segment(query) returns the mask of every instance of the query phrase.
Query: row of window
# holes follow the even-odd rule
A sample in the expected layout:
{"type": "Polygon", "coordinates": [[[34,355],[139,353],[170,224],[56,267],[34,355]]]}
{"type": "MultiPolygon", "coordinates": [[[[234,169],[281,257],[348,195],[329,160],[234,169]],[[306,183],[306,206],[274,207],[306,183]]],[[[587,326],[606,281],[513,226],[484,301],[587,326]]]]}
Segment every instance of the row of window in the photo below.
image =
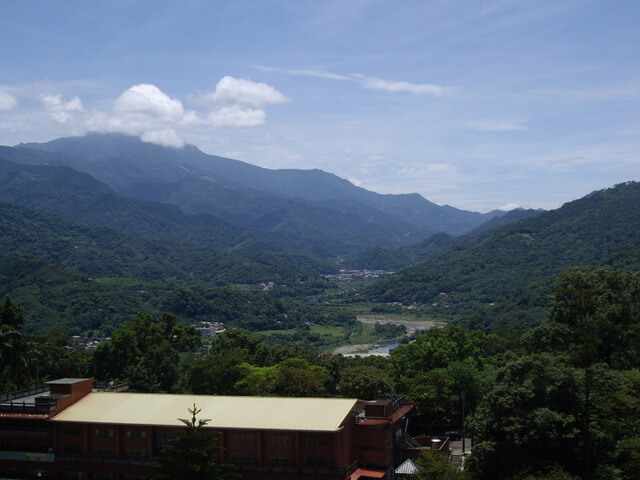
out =
{"type": "MultiPolygon", "coordinates": [[[[147,434],[146,430],[134,429],[127,429],[125,433],[127,439],[147,439],[147,434]]],[[[114,430],[110,428],[95,428],[93,432],[94,436],[98,438],[112,438],[114,435],[114,430]]],[[[83,436],[83,429],[80,427],[65,427],[63,430],[63,434],[66,436],[83,436]]]]}
{"type": "MultiPolygon", "coordinates": [[[[249,434],[232,434],[230,439],[232,445],[244,446],[253,445],[254,440],[254,436],[249,434]]],[[[269,436],[267,439],[267,445],[275,447],[290,447],[292,440],[290,436],[269,436]]],[[[329,437],[308,437],[306,440],[306,444],[311,447],[325,447],[329,445],[329,437]]]]}
{"type": "Polygon", "coordinates": [[[78,471],[62,471],[59,477],[63,480],[83,480],[87,479],[94,480],[148,480],[149,477],[142,475],[126,473],[122,474],[99,472],[90,472],[90,473],[78,471]]]}
{"type": "MultiPolygon", "coordinates": [[[[91,453],[100,456],[114,456],[115,450],[113,446],[103,446],[97,445],[92,448],[91,453]]],[[[139,458],[145,458],[148,454],[146,448],[124,448],[124,455],[128,457],[139,458]]],[[[63,453],[69,455],[80,455],[84,453],[82,447],[77,445],[65,445],[63,448],[63,453]]]]}

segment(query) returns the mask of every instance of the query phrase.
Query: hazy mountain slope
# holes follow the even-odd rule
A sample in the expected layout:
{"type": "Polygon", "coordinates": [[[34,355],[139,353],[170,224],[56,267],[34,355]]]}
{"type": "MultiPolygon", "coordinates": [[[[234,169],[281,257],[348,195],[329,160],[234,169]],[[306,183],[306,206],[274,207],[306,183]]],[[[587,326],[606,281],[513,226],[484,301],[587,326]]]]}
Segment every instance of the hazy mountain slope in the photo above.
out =
{"type": "Polygon", "coordinates": [[[417,244],[393,250],[378,247],[351,258],[346,263],[350,268],[383,270],[392,271],[418,264],[426,261],[433,256],[445,249],[450,247],[456,243],[455,238],[445,233],[440,233],[433,235],[417,244]]]}
{"type": "Polygon", "coordinates": [[[435,234],[416,244],[398,248],[394,250],[377,247],[347,260],[348,266],[352,268],[394,270],[404,268],[424,262],[444,250],[458,244],[470,244],[491,230],[539,213],[542,211],[518,209],[508,212],[492,212],[493,217],[479,227],[464,235],[456,237],[443,233],[435,234]]]}
{"type": "Polygon", "coordinates": [[[539,285],[571,266],[612,264],[624,267],[638,267],[640,250],[640,183],[630,182],[591,194],[581,199],[565,204],[559,209],[538,214],[493,230],[469,245],[459,245],[436,256],[426,263],[400,271],[390,278],[380,281],[369,290],[370,295],[384,301],[420,302],[424,304],[441,303],[445,293],[449,312],[469,314],[480,306],[500,301],[505,295],[512,294],[535,282],[539,285]]]}
{"type": "Polygon", "coordinates": [[[220,252],[214,248],[170,241],[155,241],[142,239],[102,227],[94,228],[83,227],[61,217],[19,206],[0,203],[0,252],[4,255],[27,255],[48,262],[60,262],[89,277],[130,277],[148,281],[172,278],[184,283],[202,282],[215,283],[258,283],[267,281],[288,282],[305,275],[335,271],[335,266],[318,258],[301,254],[273,253],[250,253],[243,255],[232,252],[220,252]]]}
{"type": "MultiPolygon", "coordinates": [[[[318,170],[269,170],[238,161],[205,154],[191,145],[181,149],[164,148],[122,135],[93,135],[65,138],[42,144],[26,144],[20,146],[56,153],[51,162],[62,162],[79,170],[89,173],[121,193],[141,199],[173,203],[189,213],[208,212],[225,219],[241,222],[253,214],[259,217],[261,212],[272,219],[281,208],[288,209],[295,216],[304,216],[301,224],[313,224],[318,208],[326,209],[328,216],[333,216],[353,226],[351,233],[356,232],[372,218],[381,228],[374,234],[375,245],[398,246],[414,243],[434,233],[441,232],[460,234],[475,228],[487,219],[484,215],[436,205],[417,195],[382,195],[357,187],[334,175],[318,170]],[[310,213],[300,208],[300,203],[314,207],[310,213]],[[362,216],[354,225],[351,213],[362,216]],[[261,208],[264,198],[270,199],[265,205],[265,211],[261,208]],[[297,201],[297,206],[288,206],[288,201],[297,201]],[[275,199],[279,199],[281,203],[275,208],[275,199]]],[[[284,216],[282,223],[272,223],[271,230],[297,234],[290,228],[297,223],[284,216]]],[[[372,241],[371,232],[363,231],[358,240],[372,241]]],[[[316,225],[316,230],[323,230],[327,226],[321,222],[316,225]]],[[[339,230],[331,234],[341,236],[339,230]]]]}
{"type": "MultiPolygon", "coordinates": [[[[0,150],[0,201],[50,212],[67,218],[79,224],[91,227],[103,226],[144,238],[159,240],[175,240],[214,246],[221,249],[233,247],[243,242],[246,249],[252,242],[246,240],[251,237],[247,230],[205,214],[187,216],[177,207],[165,204],[136,201],[117,194],[104,184],[90,176],[67,167],[39,165],[21,165],[1,159],[6,150],[0,150]]],[[[259,243],[254,238],[252,243],[259,243]]]]}
{"type": "MultiPolygon", "coordinates": [[[[358,204],[347,207],[337,204],[330,207],[273,197],[244,196],[221,199],[215,194],[227,189],[210,189],[208,180],[192,176],[183,180],[179,188],[171,192],[164,190],[167,196],[177,197],[184,195],[183,208],[196,212],[203,209],[191,203],[199,201],[231,205],[229,209],[214,209],[214,213],[227,217],[228,222],[207,214],[186,215],[175,205],[137,200],[118,195],[103,183],[86,174],[61,166],[16,164],[1,158],[19,156],[23,161],[29,159],[30,150],[5,148],[0,150],[0,200],[58,214],[87,226],[104,226],[145,238],[175,240],[215,246],[219,248],[241,248],[245,250],[284,250],[308,251],[331,257],[349,250],[373,246],[381,234],[393,238],[402,236],[420,238],[420,233],[411,233],[412,226],[358,204]]],[[[40,151],[33,155],[39,163],[43,159],[40,151]]]]}

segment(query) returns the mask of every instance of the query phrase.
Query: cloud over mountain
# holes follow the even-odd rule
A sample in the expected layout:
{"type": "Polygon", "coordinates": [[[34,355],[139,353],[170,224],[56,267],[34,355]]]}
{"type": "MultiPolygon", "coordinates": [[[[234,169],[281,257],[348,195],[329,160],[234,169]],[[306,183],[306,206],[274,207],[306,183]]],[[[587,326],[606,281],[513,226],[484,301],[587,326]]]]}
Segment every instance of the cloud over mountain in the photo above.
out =
{"type": "MultiPolygon", "coordinates": [[[[94,131],[99,132],[117,132],[138,136],[145,141],[171,147],[182,147],[185,142],[182,136],[182,132],[196,130],[205,131],[210,128],[229,127],[234,128],[258,126],[264,124],[266,120],[265,107],[291,101],[284,94],[269,85],[248,80],[225,76],[217,84],[213,91],[202,96],[196,101],[193,109],[185,108],[181,100],[170,96],[155,85],[146,83],[134,85],[124,91],[113,103],[112,108],[86,111],[80,98],[76,96],[66,101],[61,94],[40,94],[40,100],[48,115],[57,122],[73,129],[74,133],[94,131]]],[[[8,94],[0,92],[0,108],[9,109],[16,105],[16,100],[8,94]]]]}
{"type": "Polygon", "coordinates": [[[0,90],[0,110],[11,110],[17,105],[17,101],[13,96],[8,93],[4,91],[0,90]]]}

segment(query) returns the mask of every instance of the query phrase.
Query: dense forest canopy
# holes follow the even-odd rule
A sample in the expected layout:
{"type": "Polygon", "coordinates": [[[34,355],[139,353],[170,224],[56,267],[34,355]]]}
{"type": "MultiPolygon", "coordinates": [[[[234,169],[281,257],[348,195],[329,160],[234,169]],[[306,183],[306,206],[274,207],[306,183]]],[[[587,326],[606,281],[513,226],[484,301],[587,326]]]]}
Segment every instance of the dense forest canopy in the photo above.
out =
{"type": "Polygon", "coordinates": [[[640,462],[640,273],[606,267],[571,269],[560,276],[554,287],[552,303],[542,324],[516,332],[503,330],[493,333],[466,330],[458,326],[430,329],[416,336],[413,342],[397,347],[389,358],[328,355],[297,347],[268,345],[259,335],[244,329],[230,328],[205,349],[195,329],[177,323],[175,315],[168,313],[155,317],[142,312],[113,330],[111,340],[90,351],[68,348],[68,333],[56,328],[35,338],[22,333],[25,313],[20,305],[8,296],[0,307],[3,390],[27,385],[34,381],[34,364],[25,360],[37,356],[40,380],[65,375],[90,376],[107,381],[127,380],[134,390],[244,395],[321,395],[372,398],[379,395],[404,395],[416,404],[414,432],[436,434],[465,427],[474,437],[474,449],[465,475],[479,479],[540,479],[544,478],[635,479],[640,462]]]}

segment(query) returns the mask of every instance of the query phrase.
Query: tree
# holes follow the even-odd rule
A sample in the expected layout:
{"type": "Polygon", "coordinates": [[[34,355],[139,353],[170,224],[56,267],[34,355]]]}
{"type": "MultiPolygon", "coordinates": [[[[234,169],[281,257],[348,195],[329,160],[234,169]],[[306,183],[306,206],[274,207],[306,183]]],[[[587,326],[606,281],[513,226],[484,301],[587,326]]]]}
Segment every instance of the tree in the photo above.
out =
{"type": "Polygon", "coordinates": [[[344,369],[342,373],[342,377],[337,386],[337,393],[343,396],[369,400],[373,400],[379,395],[387,395],[391,393],[392,389],[392,382],[388,375],[382,370],[372,366],[364,365],[344,369]]]}
{"type": "Polygon", "coordinates": [[[477,432],[474,442],[474,450],[468,466],[477,479],[508,478],[517,475],[535,473],[559,465],[567,468],[569,472],[576,472],[582,469],[579,441],[580,423],[575,414],[580,407],[578,370],[566,365],[563,358],[547,354],[540,354],[520,358],[509,363],[498,372],[495,387],[480,402],[469,423],[477,432]]]}
{"type": "Polygon", "coordinates": [[[202,411],[194,405],[187,410],[191,415],[191,419],[178,419],[187,427],[178,432],[169,447],[163,449],[157,460],[159,464],[161,473],[154,478],[161,480],[213,480],[228,478],[227,471],[228,465],[215,462],[222,447],[213,446],[217,439],[217,434],[204,430],[210,419],[197,419],[197,415],[202,411]]]}
{"type": "Polygon", "coordinates": [[[460,471],[453,465],[449,461],[448,456],[434,450],[426,450],[421,453],[416,462],[419,466],[419,470],[414,476],[415,480],[463,480],[468,478],[466,474],[460,471]]]}
{"type": "Polygon", "coordinates": [[[21,304],[13,301],[10,296],[7,295],[4,301],[0,307],[0,324],[9,326],[17,330],[21,328],[24,323],[24,312],[21,304]]]}
{"type": "Polygon", "coordinates": [[[326,390],[324,385],[328,377],[328,371],[323,367],[312,365],[305,359],[299,358],[289,358],[276,365],[274,376],[274,393],[285,396],[302,397],[322,396],[326,394],[326,390]]]}

